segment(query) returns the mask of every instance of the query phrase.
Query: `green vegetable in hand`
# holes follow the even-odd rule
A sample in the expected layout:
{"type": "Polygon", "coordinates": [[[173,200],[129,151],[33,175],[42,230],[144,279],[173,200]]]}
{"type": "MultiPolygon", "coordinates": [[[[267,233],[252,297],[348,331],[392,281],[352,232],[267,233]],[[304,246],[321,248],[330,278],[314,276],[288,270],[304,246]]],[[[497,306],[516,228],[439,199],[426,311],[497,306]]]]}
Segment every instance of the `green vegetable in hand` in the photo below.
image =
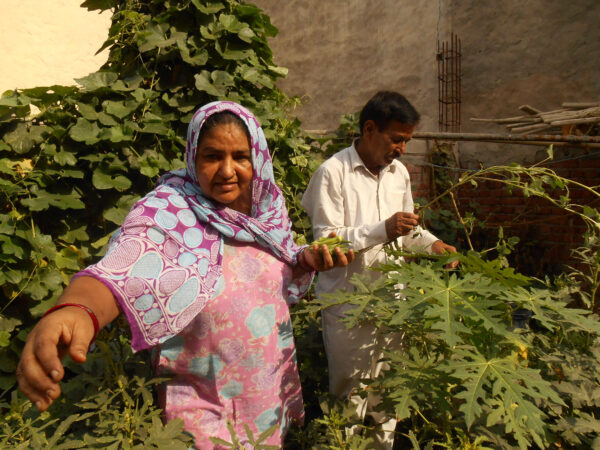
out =
{"type": "Polygon", "coordinates": [[[313,247],[316,243],[320,248],[323,244],[327,246],[330,254],[334,255],[334,250],[337,246],[341,249],[343,253],[347,253],[349,249],[348,243],[349,245],[351,242],[342,238],[341,236],[337,236],[333,237],[323,237],[311,243],[309,247],[313,247]]]}

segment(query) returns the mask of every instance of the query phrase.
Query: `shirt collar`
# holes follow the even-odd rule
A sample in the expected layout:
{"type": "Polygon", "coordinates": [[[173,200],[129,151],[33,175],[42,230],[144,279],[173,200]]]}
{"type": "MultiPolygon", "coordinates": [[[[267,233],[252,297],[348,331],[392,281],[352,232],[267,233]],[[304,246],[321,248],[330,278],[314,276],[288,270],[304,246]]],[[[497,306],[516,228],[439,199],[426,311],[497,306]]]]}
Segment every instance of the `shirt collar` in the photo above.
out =
{"type": "MultiPolygon", "coordinates": [[[[355,146],[359,139],[355,139],[351,145],[351,149],[349,153],[350,163],[352,170],[355,171],[359,167],[363,167],[367,172],[371,173],[364,163],[357,151],[355,146]]],[[[397,170],[397,167],[400,161],[394,160],[392,163],[382,169],[381,174],[389,171],[393,173],[397,170]]]]}

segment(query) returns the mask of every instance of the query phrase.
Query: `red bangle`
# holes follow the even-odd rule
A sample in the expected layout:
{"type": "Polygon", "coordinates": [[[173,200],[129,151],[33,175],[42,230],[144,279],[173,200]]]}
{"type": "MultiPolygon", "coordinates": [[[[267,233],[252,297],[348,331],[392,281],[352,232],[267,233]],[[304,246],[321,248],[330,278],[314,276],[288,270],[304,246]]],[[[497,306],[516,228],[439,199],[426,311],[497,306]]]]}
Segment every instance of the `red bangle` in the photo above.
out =
{"type": "Polygon", "coordinates": [[[77,307],[86,311],[90,317],[93,323],[94,329],[94,335],[91,342],[94,341],[99,331],[99,323],[97,317],[93,311],[88,307],[84,305],[75,303],[61,303],[63,304],[58,304],[52,307],[43,314],[42,319],[54,311],[70,306],[77,307]]]}

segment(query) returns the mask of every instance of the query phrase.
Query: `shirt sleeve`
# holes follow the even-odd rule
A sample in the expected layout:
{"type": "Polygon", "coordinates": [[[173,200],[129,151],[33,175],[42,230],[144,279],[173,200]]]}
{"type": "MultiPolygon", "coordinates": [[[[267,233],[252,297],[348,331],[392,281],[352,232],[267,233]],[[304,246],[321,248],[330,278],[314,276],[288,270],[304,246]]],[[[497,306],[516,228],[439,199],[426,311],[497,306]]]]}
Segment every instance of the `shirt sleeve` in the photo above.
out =
{"type": "Polygon", "coordinates": [[[385,228],[385,221],[357,226],[345,226],[344,201],[342,193],[343,184],[341,168],[330,167],[334,165],[322,165],[313,176],[303,197],[301,203],[311,218],[315,239],[326,236],[333,232],[352,243],[352,249],[359,250],[374,245],[383,243],[388,240],[385,228]]]}

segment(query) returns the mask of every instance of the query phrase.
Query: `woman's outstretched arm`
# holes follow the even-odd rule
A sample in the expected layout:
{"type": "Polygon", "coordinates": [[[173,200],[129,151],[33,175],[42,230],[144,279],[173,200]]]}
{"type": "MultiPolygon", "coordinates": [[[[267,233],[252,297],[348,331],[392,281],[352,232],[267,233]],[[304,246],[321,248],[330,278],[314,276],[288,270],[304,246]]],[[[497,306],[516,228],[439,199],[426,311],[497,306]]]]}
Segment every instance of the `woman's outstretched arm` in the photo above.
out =
{"type": "MultiPolygon", "coordinates": [[[[65,374],[61,360],[67,353],[76,362],[84,362],[95,332],[94,323],[90,313],[84,308],[73,306],[66,306],[52,312],[40,320],[28,335],[17,369],[16,375],[20,390],[33,402],[40,411],[45,411],[60,394],[61,390],[59,384],[65,374]]],[[[120,312],[112,292],[102,283],[94,278],[83,276],[73,280],[60,297],[57,304],[73,303],[85,306],[96,316],[100,328],[104,327],[118,316],[120,312]]]]}

